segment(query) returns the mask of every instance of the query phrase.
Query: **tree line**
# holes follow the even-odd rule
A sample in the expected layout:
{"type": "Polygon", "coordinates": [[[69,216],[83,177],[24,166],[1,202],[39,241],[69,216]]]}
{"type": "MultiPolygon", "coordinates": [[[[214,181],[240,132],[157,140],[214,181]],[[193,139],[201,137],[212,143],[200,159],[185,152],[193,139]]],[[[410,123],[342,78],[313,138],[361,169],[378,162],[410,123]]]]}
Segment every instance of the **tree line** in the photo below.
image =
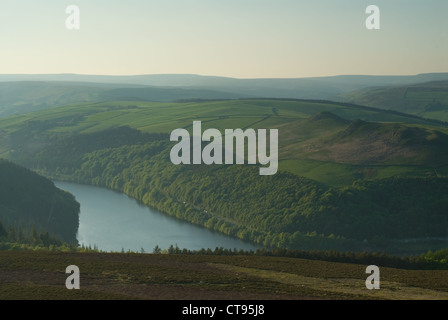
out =
{"type": "Polygon", "coordinates": [[[191,255],[236,256],[253,256],[284,257],[311,260],[357,264],[366,265],[375,265],[385,267],[415,270],[448,270],[448,249],[442,249],[434,252],[430,251],[426,253],[418,255],[406,255],[402,256],[392,255],[385,252],[344,252],[333,250],[326,250],[322,251],[316,250],[294,250],[283,248],[268,249],[264,248],[255,250],[239,250],[220,247],[195,250],[190,250],[185,248],[181,249],[177,246],[172,245],[167,249],[161,249],[157,244],[153,250],[152,254],[191,255]]]}

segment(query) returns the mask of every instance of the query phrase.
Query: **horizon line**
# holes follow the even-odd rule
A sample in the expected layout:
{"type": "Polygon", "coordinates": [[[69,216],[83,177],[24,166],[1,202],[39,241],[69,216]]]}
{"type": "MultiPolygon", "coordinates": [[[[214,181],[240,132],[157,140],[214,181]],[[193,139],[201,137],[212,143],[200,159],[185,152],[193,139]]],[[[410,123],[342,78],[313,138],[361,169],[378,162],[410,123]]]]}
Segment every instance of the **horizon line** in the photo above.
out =
{"type": "Polygon", "coordinates": [[[0,73],[0,76],[84,76],[88,77],[92,76],[105,77],[126,77],[130,78],[134,77],[157,76],[181,76],[210,77],[239,80],[283,80],[306,79],[324,78],[341,77],[354,77],[358,76],[377,77],[402,77],[441,74],[448,74],[448,70],[443,72],[429,72],[410,74],[341,74],[314,76],[290,77],[253,77],[243,78],[226,76],[186,73],[156,73],[152,74],[148,73],[142,74],[94,74],[72,73],[0,73]]]}

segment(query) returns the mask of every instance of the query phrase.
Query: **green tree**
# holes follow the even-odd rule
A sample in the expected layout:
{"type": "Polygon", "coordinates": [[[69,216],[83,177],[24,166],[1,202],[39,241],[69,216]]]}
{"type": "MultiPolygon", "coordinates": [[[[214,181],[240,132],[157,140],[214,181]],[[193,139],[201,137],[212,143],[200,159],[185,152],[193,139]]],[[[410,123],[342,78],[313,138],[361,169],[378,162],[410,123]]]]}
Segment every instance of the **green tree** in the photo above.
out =
{"type": "Polygon", "coordinates": [[[153,254],[161,254],[162,250],[161,249],[158,245],[156,245],[153,250],[153,254]]]}

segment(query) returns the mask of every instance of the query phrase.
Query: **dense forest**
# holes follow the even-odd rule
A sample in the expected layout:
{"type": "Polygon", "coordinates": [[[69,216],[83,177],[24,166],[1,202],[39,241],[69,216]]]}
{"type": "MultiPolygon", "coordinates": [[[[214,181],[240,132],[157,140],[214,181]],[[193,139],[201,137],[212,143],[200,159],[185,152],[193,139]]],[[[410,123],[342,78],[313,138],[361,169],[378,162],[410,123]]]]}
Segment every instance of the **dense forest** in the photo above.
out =
{"type": "Polygon", "coordinates": [[[294,249],[330,249],[377,250],[386,248],[390,239],[446,237],[448,222],[448,178],[437,178],[397,177],[379,180],[361,180],[342,188],[332,188],[290,173],[279,171],[275,176],[259,176],[257,166],[196,165],[192,166],[175,166],[170,161],[169,152],[172,145],[164,134],[144,134],[128,127],[120,127],[101,132],[76,136],[57,141],[31,157],[20,158],[22,163],[46,175],[65,180],[107,187],[127,194],[144,203],[173,216],[223,233],[270,247],[278,247],[294,249]],[[129,140],[132,135],[138,139],[129,140]]]}
{"type": "Polygon", "coordinates": [[[8,161],[0,159],[0,235],[11,241],[21,242],[25,239],[33,239],[29,241],[41,241],[46,244],[52,242],[56,238],[69,243],[77,243],[76,235],[79,223],[79,213],[80,205],[71,194],[56,188],[53,182],[29,170],[16,165],[8,161]]]}

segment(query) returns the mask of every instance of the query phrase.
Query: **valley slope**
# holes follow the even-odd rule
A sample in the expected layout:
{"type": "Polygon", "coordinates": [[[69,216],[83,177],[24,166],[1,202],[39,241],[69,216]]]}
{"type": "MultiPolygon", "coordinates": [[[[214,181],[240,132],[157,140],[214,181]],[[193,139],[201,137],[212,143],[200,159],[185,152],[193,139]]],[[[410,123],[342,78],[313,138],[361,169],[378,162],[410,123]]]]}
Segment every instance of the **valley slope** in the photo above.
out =
{"type": "MultiPolygon", "coordinates": [[[[16,116],[0,120],[0,154],[52,178],[103,186],[120,191],[177,218],[269,247],[282,247],[306,249],[378,250],[404,251],[403,239],[414,238],[445,238],[448,225],[448,180],[447,129],[441,123],[403,114],[348,104],[320,101],[292,100],[247,99],[243,100],[164,103],[133,101],[118,101],[89,104],[80,104],[16,116]],[[259,177],[257,166],[174,166],[169,159],[169,151],[173,145],[168,134],[175,128],[191,128],[193,120],[201,120],[204,128],[229,128],[279,128],[279,148],[280,170],[275,176],[259,177]]],[[[412,245],[424,250],[429,247],[412,245]]],[[[443,241],[435,246],[445,245],[443,241]]]]}
{"type": "Polygon", "coordinates": [[[18,166],[10,162],[0,159],[0,244],[4,240],[12,241],[20,243],[32,237],[36,238],[38,233],[45,234],[49,243],[51,237],[55,237],[70,244],[78,244],[76,237],[79,223],[79,204],[72,195],[55,187],[53,182],[27,169],[18,166]]]}

